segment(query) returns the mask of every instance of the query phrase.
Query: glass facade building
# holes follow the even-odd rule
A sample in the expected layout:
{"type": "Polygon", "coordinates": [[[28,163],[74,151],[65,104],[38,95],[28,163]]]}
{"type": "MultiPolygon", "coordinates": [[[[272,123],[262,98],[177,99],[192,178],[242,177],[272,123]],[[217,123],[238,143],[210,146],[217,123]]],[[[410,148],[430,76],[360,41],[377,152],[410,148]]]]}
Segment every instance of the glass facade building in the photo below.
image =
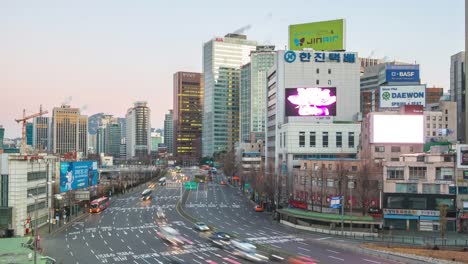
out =
{"type": "Polygon", "coordinates": [[[126,116],[126,154],[128,159],[139,157],[144,157],[150,154],[151,146],[151,136],[150,109],[145,101],[134,102],[134,107],[129,109],[126,116]]]}
{"type": "Polygon", "coordinates": [[[49,150],[49,131],[50,133],[49,124],[49,117],[37,117],[33,119],[33,148],[39,151],[49,150]]]}
{"type": "Polygon", "coordinates": [[[63,155],[63,154],[73,152],[82,152],[85,157],[87,154],[87,145],[88,123],[88,117],[80,114],[80,110],[77,108],[72,108],[67,105],[63,105],[60,107],[56,107],[53,109],[52,124],[52,152],[63,155]]]}
{"type": "Polygon", "coordinates": [[[274,46],[257,46],[256,50],[251,52],[251,62],[243,66],[241,70],[240,110],[240,140],[243,142],[250,142],[251,138],[251,132],[258,133],[265,133],[266,111],[266,80],[268,70],[273,66],[275,53],[274,50],[274,46]]]}
{"type": "Polygon", "coordinates": [[[175,153],[173,152],[174,148],[173,150],[174,129],[173,120],[173,109],[169,110],[169,113],[165,114],[164,127],[164,142],[167,147],[167,152],[170,153],[175,153]]]}
{"type": "Polygon", "coordinates": [[[202,151],[202,156],[211,156],[216,152],[224,151],[234,147],[234,144],[239,141],[239,116],[240,76],[241,66],[250,62],[249,54],[256,49],[257,42],[247,40],[245,35],[233,34],[228,34],[224,38],[216,37],[205,43],[203,49],[204,98],[203,103],[202,151]]]}

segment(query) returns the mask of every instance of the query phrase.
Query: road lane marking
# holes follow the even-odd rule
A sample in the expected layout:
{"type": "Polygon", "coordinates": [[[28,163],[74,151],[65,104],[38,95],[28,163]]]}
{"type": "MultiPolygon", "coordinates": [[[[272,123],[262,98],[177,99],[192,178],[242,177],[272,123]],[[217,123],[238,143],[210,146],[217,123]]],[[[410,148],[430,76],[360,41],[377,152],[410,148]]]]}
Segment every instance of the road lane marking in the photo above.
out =
{"type": "Polygon", "coordinates": [[[362,259],[365,261],[377,264],[381,264],[381,262],[371,260],[367,259],[362,259]]]}
{"type": "Polygon", "coordinates": [[[304,250],[310,252],[310,250],[305,248],[299,247],[298,246],[299,249],[304,250]]]}
{"type": "Polygon", "coordinates": [[[133,250],[132,249],[128,244],[127,247],[129,250],[133,250]]]}
{"type": "Polygon", "coordinates": [[[95,253],[91,248],[90,252],[91,250],[92,254],[96,254],[95,253]]]}
{"type": "Polygon", "coordinates": [[[344,261],[344,259],[332,256],[327,256],[330,258],[335,259],[340,261],[344,261]]]}
{"type": "Polygon", "coordinates": [[[297,243],[308,246],[308,244],[300,241],[297,243]]]}
{"type": "Polygon", "coordinates": [[[70,248],[69,244],[67,244],[67,248],[70,248]]]}
{"type": "Polygon", "coordinates": [[[122,243],[124,243],[124,241],[125,240],[121,239],[122,243]]]}
{"type": "Polygon", "coordinates": [[[328,249],[325,250],[336,254],[340,254],[340,252],[335,251],[328,249]]]}
{"type": "Polygon", "coordinates": [[[72,254],[74,253],[70,251],[70,255],[73,256],[75,256],[72,254]]]}
{"type": "Polygon", "coordinates": [[[112,253],[113,251],[113,249],[109,247],[109,249],[112,253]]]}
{"type": "Polygon", "coordinates": [[[222,258],[228,262],[235,264],[241,264],[241,263],[229,258],[225,257],[226,258],[222,258]]]}
{"type": "Polygon", "coordinates": [[[107,246],[107,243],[104,239],[104,242],[107,246]]]}
{"type": "Polygon", "coordinates": [[[325,237],[316,239],[314,240],[324,240],[332,238],[333,237],[325,237]]]}

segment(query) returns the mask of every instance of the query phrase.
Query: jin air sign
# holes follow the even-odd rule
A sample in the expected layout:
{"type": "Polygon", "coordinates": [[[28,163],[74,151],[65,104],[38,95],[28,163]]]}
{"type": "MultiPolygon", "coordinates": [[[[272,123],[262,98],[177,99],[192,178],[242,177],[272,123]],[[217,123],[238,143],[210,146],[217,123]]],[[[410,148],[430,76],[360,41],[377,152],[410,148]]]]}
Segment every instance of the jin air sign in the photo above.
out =
{"type": "Polygon", "coordinates": [[[413,86],[380,86],[380,108],[397,108],[403,105],[419,105],[426,106],[426,89],[425,85],[415,85],[413,86]]]}
{"type": "Polygon", "coordinates": [[[305,48],[311,48],[320,51],[330,51],[345,50],[345,19],[337,19],[339,20],[334,20],[292,25],[289,26],[289,49],[294,50],[302,50],[305,48]]]}

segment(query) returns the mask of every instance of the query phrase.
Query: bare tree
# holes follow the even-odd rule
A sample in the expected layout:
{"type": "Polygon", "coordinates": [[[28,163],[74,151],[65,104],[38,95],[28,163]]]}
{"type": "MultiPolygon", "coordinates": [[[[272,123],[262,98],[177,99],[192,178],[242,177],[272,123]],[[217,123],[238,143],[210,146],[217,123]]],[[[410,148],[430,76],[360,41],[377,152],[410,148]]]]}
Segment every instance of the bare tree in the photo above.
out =
{"type": "Polygon", "coordinates": [[[360,207],[363,215],[367,215],[369,207],[371,207],[371,200],[378,196],[379,189],[378,188],[379,179],[381,178],[381,169],[379,173],[379,169],[371,164],[364,164],[358,172],[358,176],[355,181],[355,189],[354,196],[356,197],[357,207],[360,207]]]}
{"type": "Polygon", "coordinates": [[[445,204],[442,203],[438,205],[439,213],[439,227],[440,235],[442,239],[445,239],[447,224],[447,216],[446,218],[448,206],[445,204]]]}
{"type": "Polygon", "coordinates": [[[220,155],[220,159],[223,165],[223,171],[226,176],[233,176],[237,171],[236,156],[234,150],[235,149],[231,149],[225,153],[220,155]]]}

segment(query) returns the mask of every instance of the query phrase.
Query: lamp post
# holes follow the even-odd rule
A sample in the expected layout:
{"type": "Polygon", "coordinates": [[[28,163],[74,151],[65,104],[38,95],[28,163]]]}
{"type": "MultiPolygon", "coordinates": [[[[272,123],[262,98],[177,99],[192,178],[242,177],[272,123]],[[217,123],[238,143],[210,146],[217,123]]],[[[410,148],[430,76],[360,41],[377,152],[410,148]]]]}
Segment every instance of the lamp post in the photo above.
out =
{"type": "Polygon", "coordinates": [[[352,224],[353,202],[353,195],[352,197],[354,186],[354,176],[352,175],[348,175],[349,182],[348,183],[348,187],[350,190],[350,201],[351,199],[350,206],[350,232],[352,232],[352,224]]]}
{"type": "MultiPolygon", "coordinates": [[[[36,195],[34,196],[33,194],[29,193],[28,196],[34,199],[35,218],[34,221],[34,263],[37,263],[37,246],[38,232],[37,228],[38,222],[38,213],[37,202],[40,198],[36,197],[38,196],[38,187],[45,185],[46,187],[46,193],[48,190],[48,184],[54,183],[56,181],[48,181],[44,183],[40,183],[36,185],[36,195]]],[[[46,196],[46,205],[48,201],[48,192],[46,196]]],[[[49,211],[47,207],[48,213],[49,215],[49,211]]]]}

